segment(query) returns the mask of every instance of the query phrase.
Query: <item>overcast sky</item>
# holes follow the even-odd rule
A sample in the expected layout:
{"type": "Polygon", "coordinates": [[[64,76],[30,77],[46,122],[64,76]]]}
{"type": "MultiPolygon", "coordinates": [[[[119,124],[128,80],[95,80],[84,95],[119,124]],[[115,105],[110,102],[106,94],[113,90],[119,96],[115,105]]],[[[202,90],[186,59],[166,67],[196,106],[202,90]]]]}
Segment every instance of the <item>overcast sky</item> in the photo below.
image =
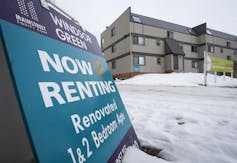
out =
{"type": "Polygon", "coordinates": [[[56,4],[73,17],[78,20],[81,25],[90,32],[96,36],[99,41],[100,37],[100,33],[104,31],[107,25],[108,26],[126,10],[130,6],[133,13],[135,13],[178,24],[183,25],[189,27],[193,27],[200,24],[206,22],[208,27],[216,30],[223,31],[227,33],[232,34],[237,36],[237,0],[55,0],[56,4]]]}

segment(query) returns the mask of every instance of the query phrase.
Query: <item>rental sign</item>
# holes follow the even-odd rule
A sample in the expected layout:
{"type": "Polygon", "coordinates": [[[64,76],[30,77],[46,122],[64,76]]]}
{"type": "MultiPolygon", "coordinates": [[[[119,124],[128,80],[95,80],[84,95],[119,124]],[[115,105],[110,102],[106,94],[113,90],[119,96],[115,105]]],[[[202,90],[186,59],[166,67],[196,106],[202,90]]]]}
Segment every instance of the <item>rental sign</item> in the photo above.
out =
{"type": "Polygon", "coordinates": [[[217,72],[233,72],[234,70],[234,62],[230,60],[228,60],[218,57],[212,56],[208,56],[207,60],[208,64],[208,71],[217,72]]]}
{"type": "Polygon", "coordinates": [[[55,9],[55,7],[39,0],[5,0],[0,2],[1,6],[0,15],[0,23],[1,31],[0,36],[3,43],[11,74],[12,80],[15,86],[15,90],[19,103],[35,156],[38,161],[44,163],[50,163],[55,162],[59,163],[110,162],[120,163],[127,146],[134,145],[138,146],[137,138],[121,99],[117,88],[108,69],[107,64],[100,50],[97,40],[93,35],[71,20],[67,16],[55,9]]]}

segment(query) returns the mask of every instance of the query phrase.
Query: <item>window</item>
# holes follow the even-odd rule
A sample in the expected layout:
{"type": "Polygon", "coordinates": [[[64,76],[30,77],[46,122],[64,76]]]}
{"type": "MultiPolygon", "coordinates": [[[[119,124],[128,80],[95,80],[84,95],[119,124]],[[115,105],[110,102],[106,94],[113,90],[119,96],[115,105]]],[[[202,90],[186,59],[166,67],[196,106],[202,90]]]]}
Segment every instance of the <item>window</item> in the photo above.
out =
{"type": "Polygon", "coordinates": [[[206,32],[207,34],[212,35],[211,31],[207,29],[206,32]]]}
{"type": "Polygon", "coordinates": [[[226,44],[227,47],[230,47],[231,46],[231,42],[227,41],[226,44]]]}
{"type": "Polygon", "coordinates": [[[161,62],[161,58],[158,57],[157,60],[157,64],[159,64],[160,66],[161,62]]]}
{"type": "Polygon", "coordinates": [[[193,45],[191,47],[191,51],[193,52],[197,52],[197,46],[193,45]]]}
{"type": "Polygon", "coordinates": [[[208,45],[208,52],[209,52],[213,53],[214,51],[214,46],[210,45],[208,45]]]}
{"type": "Polygon", "coordinates": [[[133,36],[133,44],[144,45],[145,45],[145,38],[140,36],[133,36]]]}
{"type": "Polygon", "coordinates": [[[133,60],[134,65],[145,65],[145,57],[143,56],[135,56],[134,55],[133,60]]]}
{"type": "Polygon", "coordinates": [[[111,30],[111,37],[115,36],[115,31],[116,33],[115,28],[114,26],[111,30]]]}
{"type": "Polygon", "coordinates": [[[234,55],[237,55],[237,50],[235,50],[234,53],[234,55]]]}
{"type": "Polygon", "coordinates": [[[231,60],[231,56],[227,56],[227,60],[231,60]]]}
{"type": "Polygon", "coordinates": [[[134,21],[134,22],[141,23],[142,23],[142,22],[139,17],[133,16],[132,17],[134,21]]]}
{"type": "Polygon", "coordinates": [[[112,61],[112,69],[116,69],[116,61],[112,61]]]}
{"type": "Polygon", "coordinates": [[[189,30],[188,28],[188,32],[191,33],[194,31],[190,28],[189,30]]]}
{"type": "Polygon", "coordinates": [[[140,45],[144,45],[145,44],[145,40],[144,37],[138,37],[138,44],[140,45]]]}
{"type": "Polygon", "coordinates": [[[156,45],[159,46],[160,46],[160,39],[156,39],[156,45]]]}
{"type": "Polygon", "coordinates": [[[112,53],[116,52],[116,46],[114,45],[111,46],[111,51],[112,53]]]}
{"type": "Polygon", "coordinates": [[[139,65],[145,65],[145,60],[144,55],[142,58],[140,55],[139,60],[139,65]]]}
{"type": "Polygon", "coordinates": [[[223,53],[223,48],[220,48],[220,53],[223,53]]]}
{"type": "Polygon", "coordinates": [[[178,60],[178,55],[174,55],[174,60],[173,61],[174,65],[174,69],[177,69],[175,70],[179,69],[178,60]]]}
{"type": "Polygon", "coordinates": [[[174,36],[173,32],[169,31],[167,31],[167,37],[169,38],[173,38],[173,34],[174,36]]]}
{"type": "Polygon", "coordinates": [[[193,60],[192,63],[192,68],[198,68],[198,62],[193,60]]]}

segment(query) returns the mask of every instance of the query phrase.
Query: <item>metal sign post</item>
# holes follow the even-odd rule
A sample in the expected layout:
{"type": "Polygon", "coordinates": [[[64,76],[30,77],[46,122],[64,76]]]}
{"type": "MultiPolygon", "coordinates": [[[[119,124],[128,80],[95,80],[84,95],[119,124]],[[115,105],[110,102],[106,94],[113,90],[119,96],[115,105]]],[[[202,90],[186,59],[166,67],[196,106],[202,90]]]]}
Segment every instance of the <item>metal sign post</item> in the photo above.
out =
{"type": "Polygon", "coordinates": [[[208,55],[206,51],[204,51],[204,86],[207,86],[207,57],[208,55]]]}
{"type": "Polygon", "coordinates": [[[217,72],[215,70],[214,75],[214,83],[216,83],[217,79],[217,72]]]}

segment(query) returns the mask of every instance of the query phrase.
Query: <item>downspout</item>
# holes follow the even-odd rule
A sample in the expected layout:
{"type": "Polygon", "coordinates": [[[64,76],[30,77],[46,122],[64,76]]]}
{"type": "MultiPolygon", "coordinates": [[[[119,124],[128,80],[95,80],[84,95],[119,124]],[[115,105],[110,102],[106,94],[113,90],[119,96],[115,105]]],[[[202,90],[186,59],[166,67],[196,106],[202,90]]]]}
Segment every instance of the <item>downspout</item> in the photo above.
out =
{"type": "Polygon", "coordinates": [[[130,72],[133,73],[133,62],[132,47],[132,40],[131,25],[131,7],[129,7],[129,46],[130,60],[130,64],[131,68],[130,66],[130,72]]]}

